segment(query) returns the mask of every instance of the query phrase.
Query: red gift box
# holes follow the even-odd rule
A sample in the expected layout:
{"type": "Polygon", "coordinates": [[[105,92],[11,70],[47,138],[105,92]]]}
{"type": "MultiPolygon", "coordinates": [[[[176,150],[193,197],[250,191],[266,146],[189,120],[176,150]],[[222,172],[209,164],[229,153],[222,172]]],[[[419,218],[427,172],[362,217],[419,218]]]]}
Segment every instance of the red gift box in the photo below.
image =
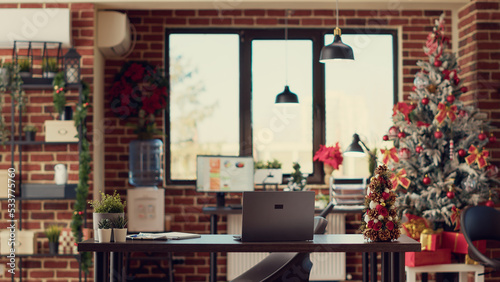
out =
{"type": "Polygon", "coordinates": [[[451,263],[451,249],[438,249],[435,251],[409,252],[405,252],[405,266],[413,267],[418,266],[428,265],[443,264],[447,264],[451,263]]]}
{"type": "MultiPolygon", "coordinates": [[[[468,254],[468,245],[463,234],[458,232],[443,232],[442,237],[442,247],[451,249],[452,252],[457,253],[464,254],[468,254]]],[[[479,240],[474,242],[474,244],[478,249],[482,253],[486,252],[486,240],[479,240]]]]}
{"type": "Polygon", "coordinates": [[[439,232],[432,234],[426,233],[422,233],[420,236],[420,240],[422,248],[422,251],[434,251],[440,248],[441,246],[442,239],[441,232],[439,232]]]}

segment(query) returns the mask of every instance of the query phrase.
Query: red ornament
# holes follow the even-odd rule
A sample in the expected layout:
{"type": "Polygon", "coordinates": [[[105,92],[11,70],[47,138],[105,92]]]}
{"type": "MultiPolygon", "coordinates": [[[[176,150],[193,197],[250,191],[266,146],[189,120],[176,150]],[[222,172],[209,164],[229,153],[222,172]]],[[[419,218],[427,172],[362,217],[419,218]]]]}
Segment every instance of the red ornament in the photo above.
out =
{"type": "Polygon", "coordinates": [[[430,185],[431,183],[431,179],[426,175],[423,179],[422,181],[424,185],[430,185]]]}
{"type": "Polygon", "coordinates": [[[454,95],[451,95],[447,96],[446,100],[447,98],[447,100],[450,104],[454,102],[455,100],[455,96],[454,95]]]}
{"type": "Polygon", "coordinates": [[[459,110],[459,115],[462,117],[466,117],[468,115],[467,111],[463,110],[459,110]]]}
{"type": "Polygon", "coordinates": [[[443,63],[439,60],[435,60],[434,65],[436,67],[440,67],[442,64],[443,63]]]}
{"type": "Polygon", "coordinates": [[[412,89],[413,92],[416,92],[417,89],[416,86],[413,86],[412,89]]]}
{"type": "Polygon", "coordinates": [[[419,145],[416,147],[416,152],[419,153],[421,153],[423,151],[423,147],[419,145]]]}
{"type": "Polygon", "coordinates": [[[489,142],[493,143],[497,141],[496,135],[495,137],[492,133],[489,138],[489,142]]]}
{"type": "Polygon", "coordinates": [[[492,207],[493,208],[495,204],[494,203],[490,198],[485,204],[487,207],[492,207]]]}
{"type": "Polygon", "coordinates": [[[435,133],[434,131],[434,137],[438,139],[442,138],[443,137],[443,133],[438,129],[435,133]]]}
{"type": "Polygon", "coordinates": [[[412,102],[409,107],[410,107],[410,110],[414,110],[417,106],[412,102]]]}
{"type": "Polygon", "coordinates": [[[466,87],[461,87],[460,91],[463,93],[467,92],[468,90],[468,88],[466,87]]]}
{"type": "Polygon", "coordinates": [[[467,152],[463,149],[459,149],[458,151],[458,155],[463,158],[464,157],[466,156],[467,152]]]}
{"type": "Polygon", "coordinates": [[[453,199],[455,197],[455,193],[452,191],[448,191],[447,194],[446,194],[449,199],[453,199]]]}
{"type": "Polygon", "coordinates": [[[65,89],[62,87],[58,89],[60,90],[58,91],[63,91],[65,89]]]}
{"type": "Polygon", "coordinates": [[[403,159],[409,159],[411,155],[411,153],[409,149],[407,148],[402,148],[399,152],[399,154],[402,160],[403,159]]]}
{"type": "Polygon", "coordinates": [[[487,138],[486,134],[485,134],[482,132],[478,135],[478,139],[482,141],[486,139],[487,138]]]}
{"type": "Polygon", "coordinates": [[[393,126],[389,129],[389,134],[388,134],[390,138],[395,138],[397,137],[399,133],[399,129],[397,127],[393,126]]]}
{"type": "Polygon", "coordinates": [[[455,77],[454,80],[456,85],[458,85],[460,83],[460,79],[457,77],[455,77]]]}
{"type": "Polygon", "coordinates": [[[429,103],[429,99],[426,97],[424,97],[421,101],[423,105],[427,105],[429,103]]]}
{"type": "Polygon", "coordinates": [[[398,135],[399,138],[405,138],[406,136],[407,135],[403,132],[399,132],[398,135]]]}
{"type": "Polygon", "coordinates": [[[78,215],[82,215],[84,213],[82,211],[78,211],[78,215]]]}
{"type": "Polygon", "coordinates": [[[383,138],[384,141],[388,141],[389,140],[389,136],[388,135],[384,135],[383,138]]]}

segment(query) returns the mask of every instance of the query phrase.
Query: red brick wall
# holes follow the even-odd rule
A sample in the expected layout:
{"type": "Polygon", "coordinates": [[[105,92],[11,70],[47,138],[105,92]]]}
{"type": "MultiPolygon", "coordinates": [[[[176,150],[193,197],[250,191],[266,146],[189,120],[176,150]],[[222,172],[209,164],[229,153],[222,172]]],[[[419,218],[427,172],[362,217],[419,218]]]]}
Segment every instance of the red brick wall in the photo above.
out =
{"type": "MultiPolygon", "coordinates": [[[[54,183],[54,164],[62,163],[67,166],[69,174],[69,183],[78,183],[78,145],[34,145],[23,147],[23,156],[22,179],[24,183],[54,183]]],[[[93,50],[95,31],[94,23],[95,13],[93,4],[74,4],[49,3],[45,4],[0,4],[0,8],[70,8],[71,12],[73,45],[81,56],[82,78],[92,86],[93,80],[93,67],[94,55],[93,50]]],[[[69,228],[74,204],[74,200],[27,200],[16,202],[18,210],[17,214],[19,218],[19,206],[22,205],[23,229],[34,230],[38,236],[37,244],[39,253],[48,253],[48,241],[42,231],[52,224],[56,223],[69,228]]],[[[23,269],[22,276],[24,281],[78,281],[78,264],[75,258],[68,256],[64,257],[33,257],[23,258],[22,265],[23,269]]],[[[27,101],[26,113],[23,118],[23,124],[34,124],[38,129],[36,140],[43,141],[45,134],[43,124],[45,120],[51,120],[57,116],[53,112],[53,90],[28,90],[26,94],[27,101]]],[[[7,170],[11,165],[11,146],[0,146],[0,170],[7,170]]],[[[7,201],[1,201],[2,212],[0,216],[0,230],[7,230],[7,201]]],[[[10,110],[10,95],[5,95],[5,103],[3,109],[5,121],[10,124],[11,119],[10,110]]],[[[67,104],[74,107],[78,99],[78,92],[71,91],[66,94],[67,104]]],[[[12,49],[2,49],[0,53],[0,57],[8,61],[12,60],[12,49]]],[[[11,281],[10,274],[5,271],[1,276],[0,281],[11,281]]],[[[18,155],[16,147],[16,169],[20,170],[17,165],[18,155]]],[[[0,264],[5,265],[6,261],[3,255],[0,264]]],[[[88,124],[91,133],[91,117],[88,124]]],[[[19,269],[16,269],[16,277],[19,277],[19,269]]],[[[18,113],[14,120],[18,122],[18,113]]],[[[63,49],[64,55],[68,49],[63,49]]],[[[18,136],[18,132],[14,133],[18,136]]]]}

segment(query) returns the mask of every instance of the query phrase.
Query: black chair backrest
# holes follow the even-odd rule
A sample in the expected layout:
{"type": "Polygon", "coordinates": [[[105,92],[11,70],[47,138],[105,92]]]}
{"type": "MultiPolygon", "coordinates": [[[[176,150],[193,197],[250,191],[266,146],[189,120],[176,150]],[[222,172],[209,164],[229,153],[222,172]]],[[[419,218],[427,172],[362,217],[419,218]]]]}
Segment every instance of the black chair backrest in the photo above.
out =
{"type": "Polygon", "coordinates": [[[462,231],[467,238],[471,241],[482,240],[496,240],[500,241],[500,211],[490,207],[484,206],[474,206],[466,209],[462,212],[461,219],[461,227],[462,231]]]}

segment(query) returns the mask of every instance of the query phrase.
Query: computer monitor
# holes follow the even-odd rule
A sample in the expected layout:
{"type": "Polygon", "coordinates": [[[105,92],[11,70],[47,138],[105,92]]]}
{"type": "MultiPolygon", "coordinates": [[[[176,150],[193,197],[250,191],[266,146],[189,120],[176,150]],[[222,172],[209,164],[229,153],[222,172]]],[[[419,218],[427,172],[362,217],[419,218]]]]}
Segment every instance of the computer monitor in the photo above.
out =
{"type": "Polygon", "coordinates": [[[225,193],[232,192],[237,192],[254,191],[254,164],[253,157],[249,156],[226,156],[204,155],[197,155],[197,170],[196,191],[201,192],[212,192],[217,193],[217,206],[221,207],[225,205],[225,193]]]}

